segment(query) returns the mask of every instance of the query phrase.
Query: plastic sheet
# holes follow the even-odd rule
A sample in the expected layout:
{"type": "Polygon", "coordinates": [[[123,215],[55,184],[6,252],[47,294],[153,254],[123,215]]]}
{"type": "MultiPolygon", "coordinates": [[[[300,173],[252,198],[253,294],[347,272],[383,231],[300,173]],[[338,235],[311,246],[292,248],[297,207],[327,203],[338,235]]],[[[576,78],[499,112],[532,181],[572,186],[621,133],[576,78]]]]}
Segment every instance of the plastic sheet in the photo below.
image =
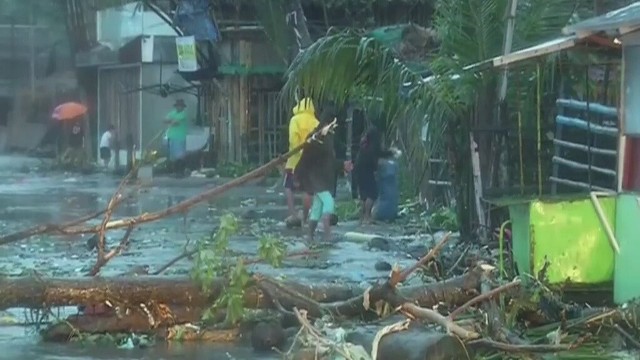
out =
{"type": "Polygon", "coordinates": [[[187,36],[193,35],[197,41],[211,41],[216,42],[220,40],[220,33],[217,25],[209,9],[209,0],[182,0],[176,10],[176,14],[174,18],[174,22],[184,33],[187,36]]]}

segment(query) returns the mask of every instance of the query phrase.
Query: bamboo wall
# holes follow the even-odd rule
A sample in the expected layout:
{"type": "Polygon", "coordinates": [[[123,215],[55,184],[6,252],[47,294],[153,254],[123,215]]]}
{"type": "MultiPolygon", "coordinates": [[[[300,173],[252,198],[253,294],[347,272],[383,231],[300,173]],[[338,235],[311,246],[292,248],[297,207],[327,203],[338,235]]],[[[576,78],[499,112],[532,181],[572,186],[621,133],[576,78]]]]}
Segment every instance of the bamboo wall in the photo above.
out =
{"type": "Polygon", "coordinates": [[[222,60],[221,67],[228,66],[239,69],[237,73],[227,73],[214,85],[207,100],[207,112],[214,130],[214,146],[217,162],[256,163],[267,161],[276,154],[282,151],[282,142],[287,140],[283,135],[290,115],[284,114],[278,96],[282,83],[282,74],[264,69],[283,67],[282,61],[264,36],[253,30],[245,32],[235,32],[227,35],[219,46],[222,60]]]}

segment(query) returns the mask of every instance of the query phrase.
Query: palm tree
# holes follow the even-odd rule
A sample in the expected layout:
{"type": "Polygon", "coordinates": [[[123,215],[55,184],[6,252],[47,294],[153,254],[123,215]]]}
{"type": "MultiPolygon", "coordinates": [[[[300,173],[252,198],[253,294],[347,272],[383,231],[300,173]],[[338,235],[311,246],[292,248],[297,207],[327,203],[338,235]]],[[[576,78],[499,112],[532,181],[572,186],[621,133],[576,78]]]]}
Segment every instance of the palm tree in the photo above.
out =
{"type": "MultiPolygon", "coordinates": [[[[472,190],[469,157],[469,132],[473,126],[486,127],[498,122],[495,118],[498,82],[498,75],[492,72],[475,73],[463,71],[464,67],[501,54],[505,32],[505,12],[510,0],[450,0],[437,3],[433,26],[439,40],[439,48],[430,56],[425,55],[418,63],[434,76],[425,82],[425,73],[417,70],[415,65],[403,58],[397,49],[384,44],[371,33],[349,30],[333,33],[317,41],[294,60],[289,69],[288,81],[283,91],[290,94],[296,86],[301,86],[315,98],[329,98],[342,103],[362,94],[382,99],[394,124],[399,125],[403,119],[428,119],[431,136],[435,139],[444,138],[456,194],[458,216],[463,232],[470,232],[472,190]],[[411,84],[407,96],[400,96],[402,84],[411,84]]],[[[519,2],[516,15],[513,49],[518,49],[558,36],[562,28],[594,3],[573,0],[528,0],[519,2]]],[[[509,77],[521,79],[515,87],[511,85],[509,99],[529,107],[520,111],[525,115],[524,122],[535,123],[536,105],[530,98],[536,88],[538,78],[551,83],[556,79],[543,74],[551,74],[556,70],[552,59],[547,59],[537,79],[533,69],[510,71],[509,77]]],[[[495,149],[502,140],[494,135],[477,137],[483,170],[492,169],[483,173],[483,184],[490,184],[497,181],[500,168],[499,159],[494,159],[495,149]]],[[[407,147],[416,146],[416,136],[406,140],[412,142],[407,147]]]]}

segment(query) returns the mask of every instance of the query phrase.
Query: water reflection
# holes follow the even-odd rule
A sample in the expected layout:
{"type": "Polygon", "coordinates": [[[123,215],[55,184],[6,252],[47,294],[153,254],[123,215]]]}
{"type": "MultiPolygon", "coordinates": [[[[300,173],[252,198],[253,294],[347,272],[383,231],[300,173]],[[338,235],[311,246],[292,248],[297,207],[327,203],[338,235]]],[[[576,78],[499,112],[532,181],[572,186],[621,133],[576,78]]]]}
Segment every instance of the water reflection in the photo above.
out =
{"type": "MultiPolygon", "coordinates": [[[[147,349],[119,349],[113,344],[98,345],[82,344],[62,344],[41,342],[36,335],[29,331],[30,334],[25,333],[25,328],[14,326],[0,327],[0,344],[4,344],[1,359],[74,360],[136,360],[143,359],[154,360],[193,359],[197,360],[224,359],[250,359],[257,358],[255,353],[247,347],[231,347],[227,345],[221,345],[201,343],[168,344],[162,343],[147,349]]],[[[279,357],[260,354],[259,358],[267,360],[276,359],[279,357]]]]}

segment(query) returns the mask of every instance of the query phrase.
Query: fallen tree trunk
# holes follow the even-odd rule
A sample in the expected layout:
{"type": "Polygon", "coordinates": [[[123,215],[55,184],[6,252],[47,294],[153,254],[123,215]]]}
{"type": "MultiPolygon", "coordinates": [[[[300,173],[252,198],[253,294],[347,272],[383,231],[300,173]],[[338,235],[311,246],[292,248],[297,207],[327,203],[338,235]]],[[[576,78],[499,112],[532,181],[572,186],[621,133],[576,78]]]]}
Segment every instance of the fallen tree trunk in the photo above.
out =
{"type": "MultiPolygon", "coordinates": [[[[181,306],[204,307],[209,306],[219,297],[225,286],[225,280],[221,278],[214,281],[209,294],[204,293],[199,286],[187,277],[135,276],[137,277],[116,277],[110,278],[92,277],[70,278],[53,278],[31,277],[0,278],[0,309],[16,307],[35,308],[63,306],[72,306],[89,303],[94,304],[109,302],[117,306],[136,307],[140,304],[146,304],[150,302],[160,303],[170,306],[181,306]]],[[[303,285],[284,281],[281,285],[316,301],[323,302],[335,302],[356,296],[361,291],[357,287],[346,285],[303,285]]],[[[265,302],[260,291],[255,287],[249,287],[245,292],[245,306],[253,308],[265,307],[265,302]]]]}
{"type": "MultiPolygon", "coordinates": [[[[210,293],[205,293],[187,277],[160,277],[139,276],[109,278],[93,277],[71,278],[51,278],[25,277],[0,279],[0,309],[15,307],[35,308],[76,305],[90,303],[109,303],[120,311],[104,315],[72,316],[66,325],[59,325],[47,331],[44,336],[51,340],[64,340],[76,331],[87,333],[128,332],[142,332],[155,334],[174,325],[198,321],[201,309],[208,308],[223,291],[225,283],[223,279],[214,280],[210,293]]],[[[304,308],[317,315],[329,313],[346,317],[362,316],[370,309],[363,301],[362,290],[354,286],[342,285],[306,285],[289,282],[268,281],[278,287],[264,292],[260,280],[245,290],[245,306],[252,308],[304,308]],[[278,298],[273,298],[275,292],[278,298]]],[[[445,282],[407,287],[382,295],[370,294],[370,299],[396,297],[404,302],[411,301],[425,307],[431,307],[441,302],[446,302],[452,305],[460,305],[476,295],[480,284],[480,276],[476,270],[465,275],[445,282]]]]}
{"type": "MultiPolygon", "coordinates": [[[[66,318],[65,321],[58,322],[50,326],[40,333],[44,341],[67,341],[76,333],[88,333],[92,334],[99,333],[155,333],[157,330],[152,326],[147,317],[141,312],[132,312],[126,316],[119,316],[115,313],[111,313],[103,315],[72,315],[66,318]]],[[[202,308],[186,307],[176,307],[171,308],[175,323],[195,323],[201,319],[202,312],[202,308]]],[[[160,333],[165,331],[163,327],[160,333]]]]}
{"type": "MultiPolygon", "coordinates": [[[[187,277],[136,276],[107,278],[96,277],[66,278],[18,277],[0,278],[0,309],[16,307],[35,308],[63,306],[72,306],[89,303],[95,304],[109,302],[116,306],[133,307],[151,302],[174,306],[206,307],[210,305],[219,297],[225,286],[225,280],[221,278],[214,281],[209,294],[204,293],[199,286],[187,277]]],[[[290,282],[273,282],[279,290],[277,299],[282,306],[289,309],[294,307],[307,308],[305,301],[287,295],[293,293],[318,303],[331,312],[345,316],[356,316],[364,312],[363,297],[358,287],[349,285],[306,285],[290,282]]],[[[413,301],[424,307],[430,307],[440,302],[459,304],[469,300],[475,294],[480,282],[480,274],[473,271],[465,275],[444,282],[400,288],[396,296],[413,301]]],[[[271,305],[258,286],[251,286],[245,290],[245,306],[252,308],[267,307],[271,305]]],[[[308,313],[312,314],[315,310],[310,308],[308,313]]]]}
{"type": "MultiPolygon", "coordinates": [[[[203,341],[213,343],[229,343],[240,339],[243,334],[240,328],[226,329],[201,329],[195,326],[185,325],[167,325],[155,328],[148,323],[146,317],[139,314],[125,317],[119,317],[115,315],[100,316],[73,315],[62,321],[54,324],[40,332],[42,340],[52,342],[66,342],[80,334],[122,334],[133,333],[153,335],[165,340],[188,341],[203,341]]],[[[200,314],[192,309],[182,308],[177,311],[183,319],[193,319],[184,323],[191,324],[197,322],[200,318],[200,314]]]]}

